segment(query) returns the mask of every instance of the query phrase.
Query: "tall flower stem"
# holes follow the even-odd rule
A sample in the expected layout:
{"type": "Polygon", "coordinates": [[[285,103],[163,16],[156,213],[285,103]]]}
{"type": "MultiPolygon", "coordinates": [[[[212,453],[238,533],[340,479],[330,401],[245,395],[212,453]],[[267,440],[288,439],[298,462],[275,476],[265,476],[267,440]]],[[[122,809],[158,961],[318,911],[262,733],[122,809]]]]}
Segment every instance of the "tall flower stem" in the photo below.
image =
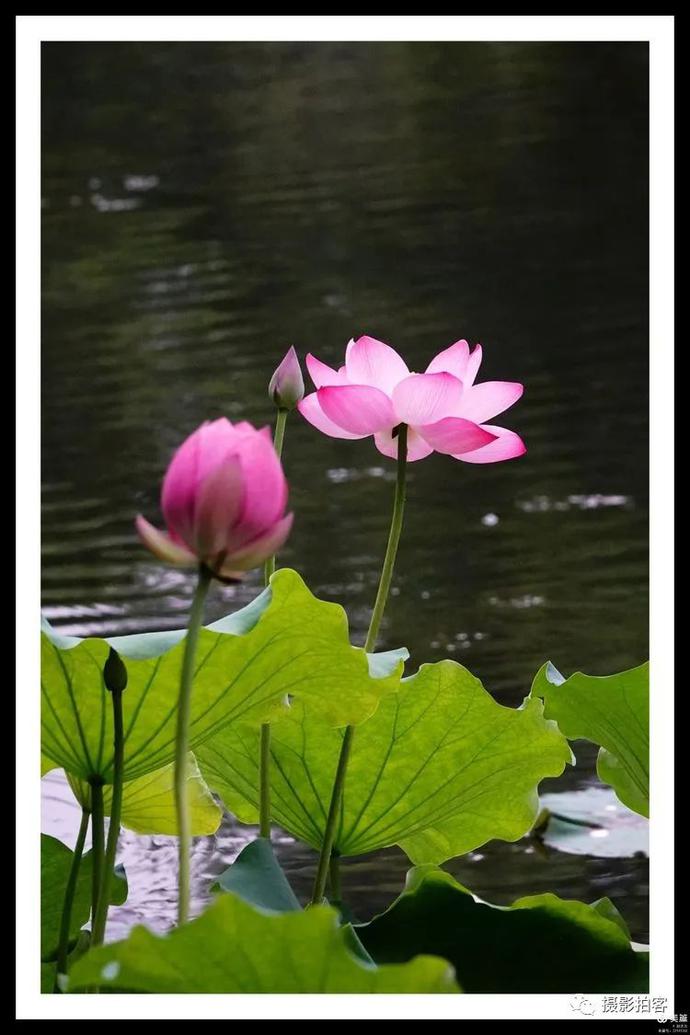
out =
{"type": "MultiPolygon", "coordinates": [[[[269,723],[261,724],[260,737],[259,783],[260,792],[259,813],[259,829],[260,837],[270,839],[271,831],[270,772],[270,752],[271,728],[269,723]]],[[[284,439],[288,410],[279,407],[277,414],[274,435],[274,447],[278,457],[282,457],[284,439]]],[[[275,571],[275,554],[266,561],[264,570],[265,580],[265,586],[269,585],[271,576],[275,571]]]]}
{"type": "Polygon", "coordinates": [[[189,748],[189,725],[194,666],[199,633],[203,619],[204,605],[212,577],[211,573],[203,564],[199,569],[198,580],[190,613],[182,664],[177,714],[176,744],[174,766],[174,786],[178,836],[179,867],[178,874],[178,924],[183,924],[188,920],[190,892],[190,863],[191,831],[187,787],[187,759],[189,748]]]}
{"type": "Polygon", "coordinates": [[[270,840],[271,832],[271,811],[270,776],[271,723],[262,723],[260,731],[259,785],[260,798],[259,807],[259,836],[270,840]]]}
{"type": "Polygon", "coordinates": [[[120,829],[123,786],[124,751],[124,732],[122,702],[122,690],[116,690],[111,693],[113,711],[114,737],[113,784],[108,836],[105,851],[100,892],[92,933],[92,945],[97,946],[102,944],[104,938],[117,845],[120,829]]]}
{"type": "Polygon", "coordinates": [[[398,430],[397,476],[390,530],[376,598],[364,647],[366,653],[374,650],[389,593],[402,529],[406,492],[407,428],[407,424],[400,424],[398,430]]]}
{"type": "MultiPolygon", "coordinates": [[[[273,443],[279,460],[282,456],[285,430],[288,413],[287,409],[279,408],[277,412],[273,443]]],[[[269,584],[271,576],[275,570],[275,556],[271,556],[265,563],[264,569],[265,579],[265,585],[269,584]]]]}
{"type": "Polygon", "coordinates": [[[101,888],[103,869],[104,839],[104,820],[103,787],[102,783],[98,781],[91,781],[90,785],[91,799],[91,813],[92,847],[91,853],[92,865],[92,895],[91,910],[92,932],[94,928],[97,914],[101,888]]]}
{"type": "Polygon", "coordinates": [[[86,808],[82,808],[81,821],[64,895],[60,925],[57,955],[56,978],[54,991],[59,991],[58,976],[67,973],[67,966],[72,909],[81,863],[86,835],[90,819],[90,811],[86,808]]]}
{"type": "MultiPolygon", "coordinates": [[[[405,501],[405,485],[407,450],[407,425],[401,424],[398,428],[397,474],[393,509],[388,540],[376,598],[364,647],[367,653],[373,651],[389,594],[402,527],[405,501]]],[[[323,900],[341,804],[347,767],[354,735],[354,726],[346,726],[337,766],[312,896],[311,905],[318,904],[323,900]]]]}
{"type": "Polygon", "coordinates": [[[341,877],[340,870],[340,857],[336,852],[332,851],[329,866],[329,883],[331,902],[338,902],[342,901],[341,877]]]}

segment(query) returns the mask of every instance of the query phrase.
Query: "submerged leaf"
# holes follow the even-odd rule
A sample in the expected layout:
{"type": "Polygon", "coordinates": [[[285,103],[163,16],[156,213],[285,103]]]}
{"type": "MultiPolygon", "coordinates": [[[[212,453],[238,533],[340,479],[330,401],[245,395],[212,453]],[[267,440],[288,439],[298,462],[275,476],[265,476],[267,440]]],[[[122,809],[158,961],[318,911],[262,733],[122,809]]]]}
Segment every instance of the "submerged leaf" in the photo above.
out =
{"type": "Polygon", "coordinates": [[[378,963],[404,962],[421,952],[442,956],[454,965],[460,985],[467,993],[607,993],[648,991],[648,963],[644,955],[634,950],[619,914],[607,899],[591,905],[546,894],[522,898],[506,908],[479,901],[449,874],[429,866],[410,870],[405,891],[388,910],[356,930],[367,950],[378,963]]]}
{"type": "Polygon", "coordinates": [[[555,720],[568,739],[588,739],[601,747],[597,765],[598,776],[613,788],[624,805],[645,817],[649,817],[649,663],[627,671],[604,677],[589,676],[579,672],[565,679],[549,661],[536,674],[530,695],[543,698],[546,716],[555,720]]]}
{"type": "MultiPolygon", "coordinates": [[[[242,612],[200,631],[191,707],[190,744],[192,748],[234,721],[257,725],[281,711],[287,694],[309,702],[328,724],[360,724],[374,712],[382,695],[396,690],[403,663],[399,661],[392,674],[379,678],[371,676],[366,652],[350,645],[346,614],[340,606],[315,598],[294,570],[280,569],[272,578],[270,588],[242,612]]],[[[45,623],[42,638],[42,751],[55,764],[83,780],[98,776],[106,783],[112,782],[113,740],[111,700],[103,682],[103,668],[111,646],[116,649],[127,665],[128,686],[123,698],[125,749],[124,775],[127,781],[161,768],[173,759],[180,670],[184,646],[184,631],[102,639],[81,640],[56,634],[45,623]]]]}
{"type": "Polygon", "coordinates": [[[93,987],[134,992],[169,993],[444,993],[459,991],[451,968],[445,960],[423,956],[403,965],[378,967],[366,964],[352,956],[335,910],[324,906],[277,915],[258,911],[232,894],[222,895],[197,919],[161,937],[140,926],[134,928],[126,940],[92,950],[74,965],[69,977],[69,992],[93,987]]]}
{"type": "MultiPolygon", "coordinates": [[[[414,862],[439,862],[475,848],[493,838],[515,841],[529,830],[538,812],[537,785],[543,777],[559,775],[572,757],[567,742],[553,723],[544,721],[541,702],[529,698],[519,710],[498,705],[473,675],[453,661],[422,666],[417,674],[402,681],[398,693],[383,699],[375,715],[355,732],[334,848],[343,856],[362,854],[397,842],[414,862]]],[[[292,834],[319,849],[343,732],[327,727],[304,703],[297,702],[273,725],[271,743],[271,786],[273,819],[292,834]]],[[[241,822],[254,823],[258,816],[258,733],[235,725],[225,729],[197,749],[198,759],[207,781],[241,822]]]]}

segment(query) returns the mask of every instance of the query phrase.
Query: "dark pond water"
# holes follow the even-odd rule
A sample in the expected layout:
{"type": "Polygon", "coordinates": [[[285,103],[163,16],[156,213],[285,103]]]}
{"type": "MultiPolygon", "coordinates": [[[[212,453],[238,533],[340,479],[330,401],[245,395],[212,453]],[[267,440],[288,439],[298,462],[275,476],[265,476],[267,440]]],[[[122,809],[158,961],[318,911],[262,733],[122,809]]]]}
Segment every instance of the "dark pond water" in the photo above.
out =
{"type": "MultiPolygon", "coordinates": [[[[437,455],[411,467],[406,524],[381,647],[409,646],[412,666],[450,656],[471,668],[502,703],[518,704],[543,660],[600,675],[637,664],[647,657],[648,388],[647,267],[647,47],[640,44],[49,44],[43,48],[43,602],[48,618],[67,633],[99,634],[182,626],[190,602],[190,578],[156,563],[137,543],[131,518],[139,510],[156,519],[160,479],[173,447],[203,419],[224,414],[262,424],[272,420],[265,383],[289,344],[336,363],[349,337],[368,332],[400,348],[414,370],[459,336],[485,345],[482,379],[521,379],[527,391],[504,421],[524,436],[529,452],[519,461],[487,466],[464,465],[437,455]]],[[[393,467],[370,443],[327,440],[296,417],[287,428],[286,461],[297,525],[281,561],[299,568],[315,593],[346,605],[355,642],[363,642],[387,531],[393,467]]],[[[641,940],[647,931],[647,860],[551,852],[545,858],[524,840],[515,845],[494,844],[448,866],[478,893],[499,901],[549,889],[590,900],[610,893],[641,940]]],[[[174,897],[175,870],[166,840],[126,837],[121,846],[134,883],[126,916],[161,924],[174,897]]],[[[351,864],[344,885],[361,915],[387,904],[400,886],[406,860],[395,849],[351,864]]],[[[208,606],[211,619],[252,599],[261,584],[257,572],[239,589],[216,589],[208,606]]],[[[223,837],[197,844],[197,857],[230,862],[246,834],[226,822],[223,837]]],[[[592,751],[577,748],[578,765],[544,790],[569,792],[592,783],[592,751]]],[[[297,883],[305,887],[314,862],[310,853],[286,841],[280,848],[297,883]]]]}

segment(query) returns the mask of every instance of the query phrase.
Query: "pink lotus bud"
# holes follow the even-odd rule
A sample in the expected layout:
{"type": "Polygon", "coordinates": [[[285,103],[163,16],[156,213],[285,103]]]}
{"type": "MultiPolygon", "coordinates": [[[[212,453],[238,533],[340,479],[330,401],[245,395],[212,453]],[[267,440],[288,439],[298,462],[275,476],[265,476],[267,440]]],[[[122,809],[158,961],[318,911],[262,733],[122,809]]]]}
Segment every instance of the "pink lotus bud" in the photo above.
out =
{"type": "Polygon", "coordinates": [[[269,396],[279,409],[292,410],[304,397],[305,389],[303,377],[298,357],[295,349],[292,345],[271,378],[269,385],[269,396]]]}
{"type": "Polygon", "coordinates": [[[290,531],[294,515],[285,515],[287,483],[268,428],[258,430],[246,421],[233,425],[225,418],[203,424],[184,441],[172,458],[163,482],[161,504],[167,531],[159,531],[140,514],[135,522],[143,544],[162,560],[179,567],[191,567],[203,564],[219,578],[236,578],[244,572],[261,565],[283,545],[290,531]]]}

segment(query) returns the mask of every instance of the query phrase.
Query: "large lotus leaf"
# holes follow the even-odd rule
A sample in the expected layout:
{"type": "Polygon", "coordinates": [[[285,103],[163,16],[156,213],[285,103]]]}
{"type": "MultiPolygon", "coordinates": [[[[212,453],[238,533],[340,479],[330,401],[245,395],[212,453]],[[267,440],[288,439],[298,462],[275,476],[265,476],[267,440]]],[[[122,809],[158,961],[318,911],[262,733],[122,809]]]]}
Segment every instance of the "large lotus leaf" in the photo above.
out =
{"type": "Polygon", "coordinates": [[[520,899],[507,908],[482,902],[445,872],[427,866],[410,870],[405,891],[387,911],[355,929],[366,948],[377,963],[403,962],[420,953],[443,956],[454,965],[461,988],[467,993],[627,993],[648,991],[648,959],[634,950],[619,914],[607,899],[590,905],[545,894],[520,899]]]}
{"type": "MultiPolygon", "coordinates": [[[[356,730],[345,785],[342,813],[334,846],[342,856],[359,855],[397,842],[414,862],[438,862],[471,850],[493,838],[515,841],[529,830],[538,812],[537,785],[543,777],[559,775],[572,757],[567,742],[554,723],[544,721],[541,701],[529,698],[519,710],[498,705],[468,670],[451,660],[422,666],[417,674],[401,682],[399,692],[383,699],[373,718],[356,730]]],[[[272,726],[271,798],[273,819],[295,836],[317,848],[321,842],[343,731],[328,728],[305,703],[297,702],[272,726]]],[[[242,822],[255,823],[258,817],[257,732],[235,726],[226,728],[199,748],[197,753],[204,777],[242,822]]]]}
{"type": "MultiPolygon", "coordinates": [[[[174,790],[174,765],[170,763],[160,769],[125,783],[123,789],[121,825],[139,834],[148,835],[160,834],[174,836],[178,834],[174,790]]],[[[213,797],[201,774],[194,755],[189,752],[187,767],[187,791],[191,836],[212,835],[218,828],[222,818],[222,810],[213,797]]],[[[88,807],[91,792],[87,783],[67,774],[67,780],[79,803],[88,807]]],[[[112,795],[112,789],[107,785],[104,789],[104,813],[109,817],[112,795]]]]}
{"type": "Polygon", "coordinates": [[[94,949],[76,962],[69,975],[69,991],[98,987],[131,992],[172,993],[441,993],[458,992],[452,969],[445,960],[423,956],[403,965],[377,967],[361,962],[350,953],[336,910],[322,905],[305,911],[270,914],[259,911],[232,894],[222,895],[197,919],[161,937],[138,925],[126,940],[94,949]]]}
{"type": "Polygon", "coordinates": [[[649,817],[649,663],[627,671],[604,677],[589,676],[579,672],[565,679],[549,661],[537,672],[530,694],[544,699],[546,717],[555,719],[564,734],[571,739],[587,739],[601,746],[597,764],[599,777],[613,788],[624,805],[644,816],[649,817]]]}
{"type": "MultiPolygon", "coordinates": [[[[360,724],[374,712],[381,696],[397,688],[402,661],[393,675],[378,679],[370,674],[366,652],[350,645],[346,615],[340,606],[316,599],[294,571],[281,569],[273,575],[270,588],[242,614],[200,631],[191,707],[190,746],[194,747],[229,723],[240,720],[257,725],[281,709],[287,694],[310,702],[314,710],[334,725],[360,724]]],[[[140,636],[77,640],[60,636],[44,628],[42,639],[42,750],[56,765],[85,780],[98,776],[106,783],[112,782],[113,737],[110,695],[103,684],[103,667],[111,645],[125,658],[129,683],[123,697],[125,736],[125,780],[130,780],[165,766],[174,756],[176,713],[184,633],[145,634],[140,636]]]]}
{"type": "MultiPolygon", "coordinates": [[[[55,958],[57,950],[65,890],[74,855],[60,840],[41,834],[41,957],[44,962],[55,958]]],[[[91,904],[91,879],[92,873],[91,854],[87,853],[82,857],[71,912],[70,939],[76,938],[82,925],[88,920],[91,904]]],[[[114,878],[111,884],[111,904],[122,904],[127,898],[127,883],[122,870],[116,869],[114,878]]]]}

